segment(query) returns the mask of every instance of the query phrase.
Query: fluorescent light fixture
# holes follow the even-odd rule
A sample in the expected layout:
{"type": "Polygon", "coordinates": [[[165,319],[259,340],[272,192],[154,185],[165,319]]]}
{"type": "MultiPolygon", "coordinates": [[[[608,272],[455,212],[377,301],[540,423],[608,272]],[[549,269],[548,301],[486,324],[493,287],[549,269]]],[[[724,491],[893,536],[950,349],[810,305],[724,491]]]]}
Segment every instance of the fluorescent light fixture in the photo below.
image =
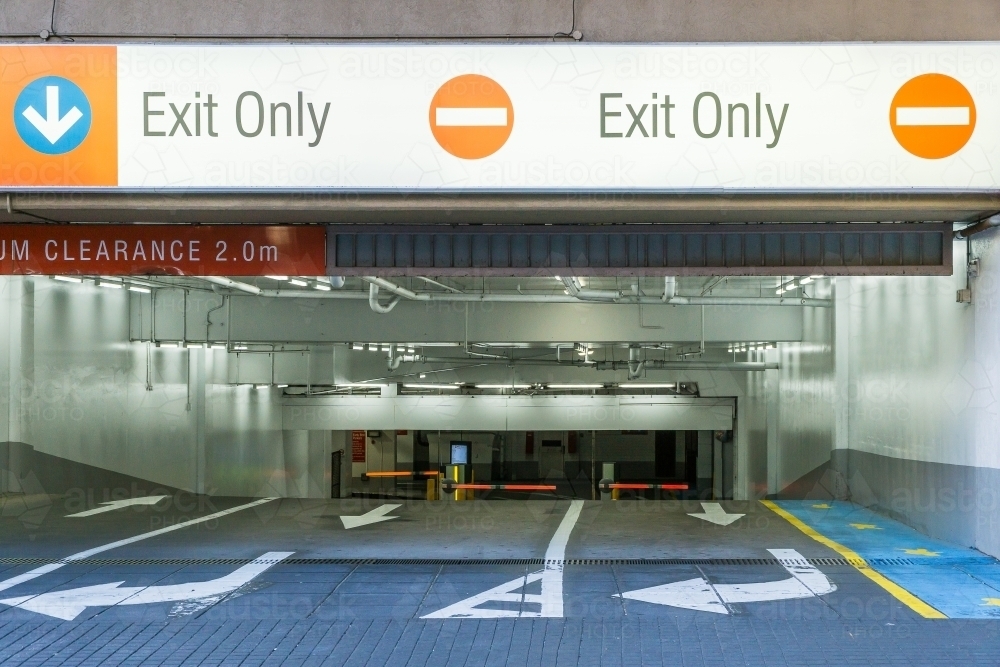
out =
{"type": "Polygon", "coordinates": [[[188,343],[184,346],[190,349],[195,349],[204,347],[202,343],[188,343]]]}
{"type": "Polygon", "coordinates": [[[363,343],[352,343],[351,348],[353,350],[359,351],[363,351],[365,347],[363,343]]]}
{"type": "Polygon", "coordinates": [[[570,390],[581,389],[600,389],[604,388],[604,384],[548,384],[546,388],[553,389],[565,389],[570,390]]]}
{"type": "Polygon", "coordinates": [[[813,278],[811,276],[807,276],[802,278],[799,280],[799,285],[806,285],[812,282],[813,282],[813,278]]]}
{"type": "Polygon", "coordinates": [[[676,387],[675,383],[625,383],[620,385],[621,388],[630,389],[672,389],[676,387]]]}
{"type": "Polygon", "coordinates": [[[175,348],[179,346],[179,344],[175,342],[169,342],[161,341],[159,344],[160,347],[167,348],[175,348]]]}
{"type": "Polygon", "coordinates": [[[269,388],[270,385],[266,384],[258,384],[254,385],[254,388],[259,389],[265,389],[269,388]]]}
{"type": "Polygon", "coordinates": [[[128,290],[132,292],[140,293],[145,294],[151,293],[151,290],[149,288],[133,285],[129,285],[128,290]]]}
{"type": "Polygon", "coordinates": [[[529,389],[532,385],[524,384],[476,384],[475,387],[479,389],[529,389]]]}
{"type": "Polygon", "coordinates": [[[82,283],[82,279],[74,277],[68,276],[55,275],[52,279],[59,281],[71,283],[82,283]]]}
{"type": "Polygon", "coordinates": [[[210,349],[226,349],[226,345],[224,344],[218,343],[214,343],[210,345],[210,349]]]}
{"type": "Polygon", "coordinates": [[[782,295],[786,290],[780,287],[776,290],[776,294],[778,295],[782,295]]]}
{"type": "Polygon", "coordinates": [[[335,387],[342,388],[380,388],[380,385],[371,383],[337,383],[335,387]]]}
{"type": "Polygon", "coordinates": [[[264,277],[266,277],[266,278],[277,281],[284,281],[288,280],[288,276],[281,276],[269,275],[264,277]]]}
{"type": "Polygon", "coordinates": [[[98,286],[103,287],[114,289],[122,289],[124,285],[120,282],[111,281],[104,279],[98,279],[98,286]]]}
{"type": "Polygon", "coordinates": [[[286,388],[290,385],[286,384],[279,384],[278,383],[277,388],[286,388]]]}
{"type": "Polygon", "coordinates": [[[235,345],[233,349],[239,351],[243,351],[248,350],[248,347],[244,345],[235,345]]]}
{"type": "Polygon", "coordinates": [[[317,283],[313,285],[314,289],[321,291],[331,291],[332,289],[330,285],[321,283],[317,283]]]}
{"type": "Polygon", "coordinates": [[[554,279],[558,281],[561,281],[561,277],[557,275],[553,277],[555,278],[554,279]]]}
{"type": "Polygon", "coordinates": [[[409,389],[447,390],[456,390],[460,388],[460,385],[448,384],[403,384],[403,387],[409,389]]]}
{"type": "Polygon", "coordinates": [[[406,348],[406,353],[409,354],[415,354],[415,348],[411,347],[407,347],[409,348],[406,348]]]}
{"type": "Polygon", "coordinates": [[[292,278],[288,280],[291,284],[302,287],[308,286],[307,282],[296,278],[292,278]]]}

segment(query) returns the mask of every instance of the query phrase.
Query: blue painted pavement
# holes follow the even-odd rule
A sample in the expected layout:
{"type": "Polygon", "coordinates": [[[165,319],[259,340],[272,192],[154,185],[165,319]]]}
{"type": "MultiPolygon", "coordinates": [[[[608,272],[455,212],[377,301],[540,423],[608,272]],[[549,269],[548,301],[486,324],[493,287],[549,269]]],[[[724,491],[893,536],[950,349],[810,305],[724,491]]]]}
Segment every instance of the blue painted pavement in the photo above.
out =
{"type": "Polygon", "coordinates": [[[878,572],[951,618],[1000,618],[1000,561],[974,549],[954,545],[931,538],[906,525],[850,502],[838,501],[797,501],[777,501],[778,505],[824,536],[841,544],[859,554],[878,572]]]}

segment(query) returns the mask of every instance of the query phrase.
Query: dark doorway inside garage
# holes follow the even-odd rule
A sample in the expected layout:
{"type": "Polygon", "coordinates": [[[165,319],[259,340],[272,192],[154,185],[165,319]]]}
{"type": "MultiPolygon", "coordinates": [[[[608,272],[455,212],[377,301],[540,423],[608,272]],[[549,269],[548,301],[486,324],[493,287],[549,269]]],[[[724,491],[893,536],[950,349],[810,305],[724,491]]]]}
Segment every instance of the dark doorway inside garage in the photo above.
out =
{"type": "Polygon", "coordinates": [[[707,430],[523,431],[474,431],[382,430],[345,432],[346,438],[365,438],[366,461],[353,463],[351,495],[361,497],[427,498],[427,478],[436,474],[452,478],[459,474],[463,483],[502,485],[543,485],[555,488],[547,491],[520,491],[501,488],[475,491],[475,498],[526,498],[541,494],[582,500],[600,497],[597,484],[604,474],[605,464],[614,464],[616,482],[647,484],[687,484],[687,491],[623,489],[621,497],[704,499],[730,498],[732,485],[723,483],[723,445],[718,432],[707,430]],[[453,465],[463,466],[459,473],[449,467],[453,465]],[[461,460],[452,460],[461,451],[461,460]]]}

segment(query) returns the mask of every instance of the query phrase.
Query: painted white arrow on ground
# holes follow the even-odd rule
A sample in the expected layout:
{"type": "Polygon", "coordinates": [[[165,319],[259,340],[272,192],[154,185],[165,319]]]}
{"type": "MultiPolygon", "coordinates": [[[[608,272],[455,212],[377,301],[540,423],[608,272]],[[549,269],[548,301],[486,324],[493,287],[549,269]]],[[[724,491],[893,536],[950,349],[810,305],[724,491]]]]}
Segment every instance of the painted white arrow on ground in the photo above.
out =
{"type": "Polygon", "coordinates": [[[616,597],[681,608],[729,615],[728,603],[744,603],[806,598],[824,595],[836,591],[836,586],[821,572],[796,551],[789,549],[769,549],[769,551],[793,577],[778,581],[742,584],[712,584],[701,578],[692,579],[628,592],[616,597]]]}
{"type": "Polygon", "coordinates": [[[139,505],[154,505],[163,499],[170,497],[165,495],[160,495],[156,496],[148,496],[100,503],[99,507],[74,514],[66,515],[66,518],[77,518],[90,516],[119,509],[130,506],[139,505]]]}
{"type": "Polygon", "coordinates": [[[719,525],[725,526],[731,524],[746,515],[736,513],[728,515],[719,503],[701,503],[703,509],[703,513],[690,513],[689,516],[701,519],[719,525]]]}
{"type": "Polygon", "coordinates": [[[392,520],[398,518],[397,516],[385,516],[390,512],[401,506],[401,504],[386,504],[372,510],[360,516],[340,516],[345,528],[350,529],[379,522],[392,520]]]}
{"type": "Polygon", "coordinates": [[[23,116],[53,145],[83,117],[83,113],[74,105],[63,117],[59,118],[59,86],[46,86],[46,114],[44,118],[32,105],[23,111],[23,116]]]}
{"type": "Polygon", "coordinates": [[[122,582],[111,583],[21,597],[0,600],[0,604],[6,605],[65,620],[73,620],[88,607],[123,605],[133,605],[219,598],[234,591],[295,552],[269,552],[229,574],[214,580],[173,585],[138,587],[121,587],[122,582]]]}
{"type": "Polygon", "coordinates": [[[563,599],[563,574],[566,548],[573,529],[578,520],[584,504],[583,500],[573,500],[568,510],[550,541],[544,557],[546,563],[544,569],[520,577],[421,617],[422,619],[505,618],[562,618],[564,614],[563,599]],[[540,594],[526,593],[522,589],[536,582],[540,582],[540,594]],[[508,604],[509,609],[492,609],[479,606],[488,603],[508,604]],[[537,606],[538,611],[524,609],[525,605],[537,606]]]}

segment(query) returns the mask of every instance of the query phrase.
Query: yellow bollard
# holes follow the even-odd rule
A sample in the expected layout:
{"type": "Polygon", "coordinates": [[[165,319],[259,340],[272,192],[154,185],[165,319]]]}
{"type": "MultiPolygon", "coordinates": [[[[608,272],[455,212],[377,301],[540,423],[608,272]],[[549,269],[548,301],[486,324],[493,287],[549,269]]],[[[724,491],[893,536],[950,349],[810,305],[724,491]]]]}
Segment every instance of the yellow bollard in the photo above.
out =
{"type": "MultiPolygon", "coordinates": [[[[471,500],[474,499],[474,490],[470,489],[466,491],[466,497],[471,500]]],[[[475,484],[475,474],[474,469],[471,472],[471,482],[469,483],[475,484]]]]}
{"type": "Polygon", "coordinates": [[[437,491],[436,487],[437,481],[437,477],[433,476],[429,476],[427,479],[426,488],[426,500],[431,501],[437,500],[437,491]]]}
{"type": "Polygon", "coordinates": [[[616,502],[619,498],[619,493],[620,489],[614,488],[611,492],[611,499],[616,502]]]}

